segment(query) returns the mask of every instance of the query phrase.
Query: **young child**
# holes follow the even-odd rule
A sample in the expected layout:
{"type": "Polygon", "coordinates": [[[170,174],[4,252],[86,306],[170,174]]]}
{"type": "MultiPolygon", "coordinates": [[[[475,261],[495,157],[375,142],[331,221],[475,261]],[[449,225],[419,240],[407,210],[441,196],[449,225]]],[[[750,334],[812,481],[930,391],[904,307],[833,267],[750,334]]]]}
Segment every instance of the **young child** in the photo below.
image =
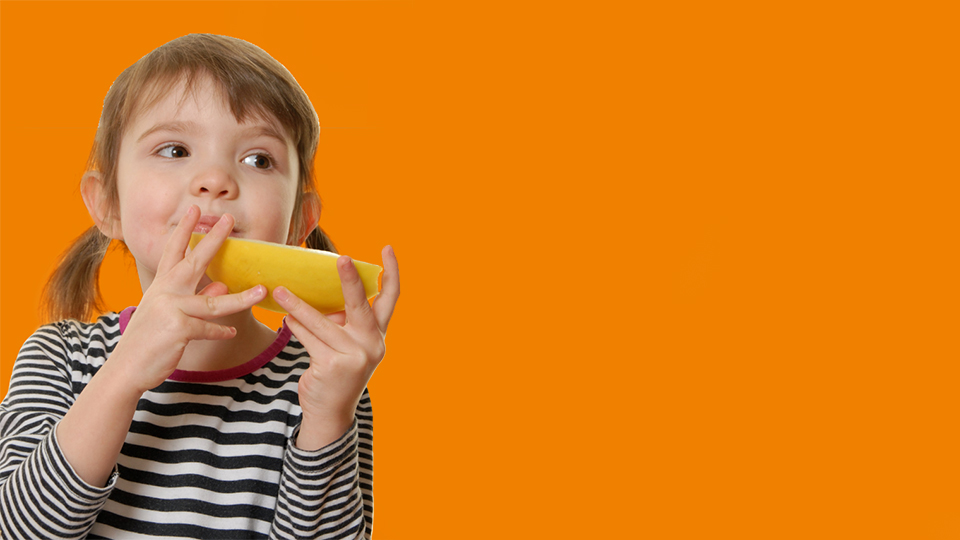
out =
{"type": "Polygon", "coordinates": [[[384,336],[399,294],[398,264],[390,246],[384,249],[382,289],[371,308],[350,258],[339,257],[338,269],[346,302],[345,312],[323,316],[280,286],[272,296],[289,312],[279,332],[256,321],[250,309],[268,294],[262,285],[234,294],[205,276],[205,268],[227,236],[314,247],[333,248],[316,227],[321,205],[313,187],[313,161],[319,134],[318,118],[306,95],[286,69],[259,48],[240,40],[214,35],[188,35],[161,46],[124,71],[109,90],[81,193],[95,225],[69,250],[48,284],[48,311],[61,321],[41,327],[23,346],[15,364],[8,394],[0,406],[0,530],[1,538],[370,538],[372,527],[372,412],[366,385],[385,353],[384,336]],[[134,257],[143,293],[140,305],[87,322],[98,305],[97,271],[110,240],[119,240],[134,257]],[[192,232],[208,233],[192,251],[187,246],[192,232]]]}

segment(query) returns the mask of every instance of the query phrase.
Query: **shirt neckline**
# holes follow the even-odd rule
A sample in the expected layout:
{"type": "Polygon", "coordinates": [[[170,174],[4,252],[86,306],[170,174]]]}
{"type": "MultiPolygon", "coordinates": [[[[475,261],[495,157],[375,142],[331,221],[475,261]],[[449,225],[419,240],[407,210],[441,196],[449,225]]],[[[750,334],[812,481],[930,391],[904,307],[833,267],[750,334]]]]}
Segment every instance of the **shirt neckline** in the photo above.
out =
{"type": "MultiPolygon", "coordinates": [[[[292,333],[286,323],[286,318],[283,318],[282,326],[277,332],[277,338],[261,353],[246,363],[227,369],[207,371],[176,370],[169,376],[168,380],[183,382],[206,383],[222,382],[239,378],[252,373],[269,363],[289,343],[292,333]]],[[[128,324],[136,306],[130,306],[119,313],[120,332],[123,333],[128,324]]]]}

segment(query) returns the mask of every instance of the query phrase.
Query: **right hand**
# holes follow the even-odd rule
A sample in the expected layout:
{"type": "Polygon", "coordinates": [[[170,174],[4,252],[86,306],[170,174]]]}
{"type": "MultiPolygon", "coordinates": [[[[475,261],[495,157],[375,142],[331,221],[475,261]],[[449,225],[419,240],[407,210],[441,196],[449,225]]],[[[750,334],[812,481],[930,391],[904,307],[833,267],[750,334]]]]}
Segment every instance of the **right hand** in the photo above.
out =
{"type": "Polygon", "coordinates": [[[212,283],[197,294],[196,289],[214,255],[231,232],[235,222],[233,217],[226,213],[190,253],[185,254],[193,231],[200,217],[199,207],[193,205],[181,220],[166,244],[158,266],[155,279],[145,292],[113,355],[123,357],[132,383],[142,393],[158,386],[175,371],[187,344],[193,340],[223,340],[233,338],[237,333],[235,328],[214,323],[209,320],[240,312],[250,308],[265,298],[267,291],[262,285],[234,294],[224,294],[226,287],[221,283],[212,283]]]}

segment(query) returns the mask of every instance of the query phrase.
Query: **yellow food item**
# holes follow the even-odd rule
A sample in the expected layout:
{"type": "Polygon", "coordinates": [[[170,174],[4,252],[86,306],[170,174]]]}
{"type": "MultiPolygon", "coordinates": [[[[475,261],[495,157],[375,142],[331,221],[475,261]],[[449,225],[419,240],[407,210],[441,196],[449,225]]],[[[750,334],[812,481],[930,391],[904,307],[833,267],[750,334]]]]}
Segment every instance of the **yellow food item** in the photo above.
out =
{"type": "MultiPolygon", "coordinates": [[[[227,286],[230,293],[238,293],[260,284],[268,288],[268,296],[257,305],[271,311],[286,313],[272,298],[274,288],[282,285],[320,312],[326,314],[344,310],[345,305],[336,262],[340,255],[329,252],[246,239],[227,238],[208,266],[206,273],[212,280],[222,282],[227,286]]],[[[382,268],[376,265],[359,261],[353,262],[363,283],[367,300],[378,294],[378,277],[382,268]]],[[[190,242],[190,248],[195,247],[204,234],[193,233],[190,242]]]]}

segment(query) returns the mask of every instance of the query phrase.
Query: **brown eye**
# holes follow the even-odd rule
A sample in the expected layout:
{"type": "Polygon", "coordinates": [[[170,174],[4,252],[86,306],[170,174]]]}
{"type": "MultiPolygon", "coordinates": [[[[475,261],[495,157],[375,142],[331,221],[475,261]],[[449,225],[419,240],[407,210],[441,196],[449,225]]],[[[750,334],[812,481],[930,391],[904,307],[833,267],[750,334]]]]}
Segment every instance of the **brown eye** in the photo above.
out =
{"type": "Polygon", "coordinates": [[[180,158],[187,157],[190,155],[183,146],[177,145],[170,145],[160,149],[158,153],[161,157],[176,158],[180,158]]]}
{"type": "Polygon", "coordinates": [[[270,159],[268,156],[261,154],[256,154],[247,157],[242,160],[242,162],[250,166],[261,169],[267,169],[271,168],[272,164],[270,159]]]}

